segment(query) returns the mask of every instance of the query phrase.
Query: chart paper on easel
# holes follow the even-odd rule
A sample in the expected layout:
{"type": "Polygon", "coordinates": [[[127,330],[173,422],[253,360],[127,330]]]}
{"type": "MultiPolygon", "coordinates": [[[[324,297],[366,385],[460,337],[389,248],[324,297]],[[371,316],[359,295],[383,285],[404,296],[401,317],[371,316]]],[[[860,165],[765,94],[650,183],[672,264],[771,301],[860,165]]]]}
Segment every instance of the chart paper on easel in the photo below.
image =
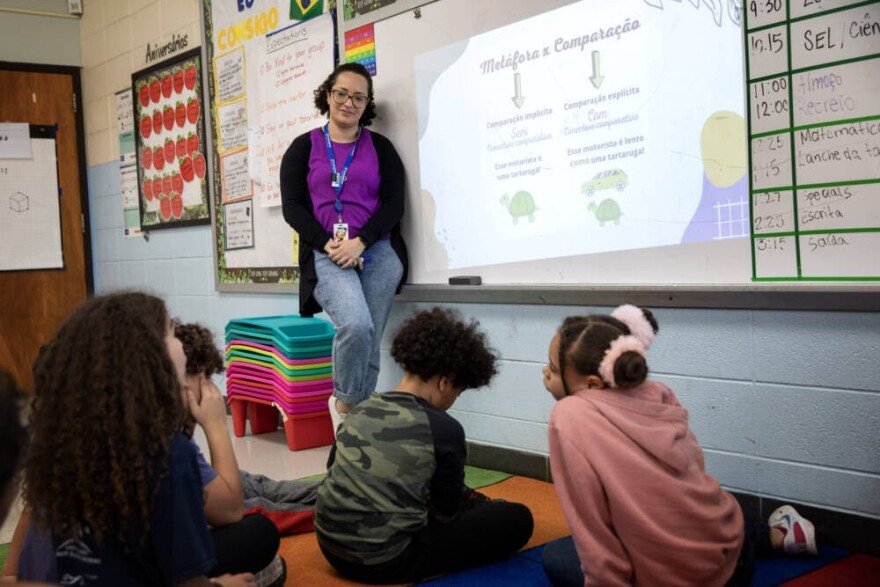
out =
{"type": "Polygon", "coordinates": [[[61,236],[60,209],[55,139],[31,139],[31,159],[0,159],[0,271],[64,268],[61,236]]]}

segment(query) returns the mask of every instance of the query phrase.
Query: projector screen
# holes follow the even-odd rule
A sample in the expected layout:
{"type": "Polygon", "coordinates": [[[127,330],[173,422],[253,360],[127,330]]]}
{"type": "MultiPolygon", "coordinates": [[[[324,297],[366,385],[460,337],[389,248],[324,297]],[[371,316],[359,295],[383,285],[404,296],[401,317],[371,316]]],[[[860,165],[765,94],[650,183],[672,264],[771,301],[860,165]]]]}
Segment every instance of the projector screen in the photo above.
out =
{"type": "MultiPolygon", "coordinates": [[[[444,283],[449,275],[482,275],[484,283],[742,283],[750,281],[749,210],[741,30],[738,14],[727,9],[737,2],[686,3],[655,0],[595,0],[578,2],[448,43],[453,18],[476,18],[454,10],[461,2],[446,0],[423,7],[422,31],[408,34],[425,48],[414,57],[418,184],[415,204],[406,211],[415,283],[444,283]]],[[[515,11],[520,2],[491,2],[496,9],[515,11]]],[[[377,78],[377,97],[381,97],[382,61],[377,78]]],[[[412,177],[414,160],[401,153],[412,177]]],[[[390,20],[385,34],[391,35],[397,25],[390,20]]]]}

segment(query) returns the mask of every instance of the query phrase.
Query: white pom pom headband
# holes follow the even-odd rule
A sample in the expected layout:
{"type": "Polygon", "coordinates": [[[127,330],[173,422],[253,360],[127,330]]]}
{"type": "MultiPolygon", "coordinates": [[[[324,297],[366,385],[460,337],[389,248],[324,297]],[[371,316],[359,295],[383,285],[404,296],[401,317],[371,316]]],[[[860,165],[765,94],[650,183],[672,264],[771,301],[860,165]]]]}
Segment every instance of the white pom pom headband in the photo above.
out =
{"type": "Polygon", "coordinates": [[[629,328],[631,335],[641,342],[644,351],[648,350],[651,346],[653,342],[655,334],[652,326],[644,314],[641,308],[630,304],[626,304],[620,306],[613,311],[611,316],[621,321],[629,328]]]}
{"type": "Polygon", "coordinates": [[[612,388],[617,388],[614,376],[614,367],[618,358],[623,354],[627,352],[635,352],[645,357],[645,349],[643,344],[637,337],[630,335],[624,335],[614,339],[605,352],[598,368],[598,372],[605,384],[612,388]]]}

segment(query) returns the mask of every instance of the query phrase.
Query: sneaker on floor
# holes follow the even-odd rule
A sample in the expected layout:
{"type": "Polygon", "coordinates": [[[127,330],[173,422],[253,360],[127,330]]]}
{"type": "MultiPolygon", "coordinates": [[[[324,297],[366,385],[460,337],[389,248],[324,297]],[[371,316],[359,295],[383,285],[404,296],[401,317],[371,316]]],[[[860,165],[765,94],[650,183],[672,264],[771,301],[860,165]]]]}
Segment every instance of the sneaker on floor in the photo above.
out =
{"type": "Polygon", "coordinates": [[[330,395],[328,402],[328,408],[331,418],[332,425],[335,438],[338,429],[340,425],[345,418],[346,414],[339,412],[336,406],[336,396],[330,395]]]}
{"type": "Polygon", "coordinates": [[[269,565],[254,575],[254,580],[256,587],[282,587],[286,581],[287,574],[286,561],[277,554],[269,565]]]}
{"type": "Polygon", "coordinates": [[[775,510],[768,519],[768,525],[783,532],[783,549],[785,553],[793,555],[806,554],[817,555],[818,551],[815,540],[815,532],[813,524],[801,515],[790,505],[784,505],[775,510]]]}

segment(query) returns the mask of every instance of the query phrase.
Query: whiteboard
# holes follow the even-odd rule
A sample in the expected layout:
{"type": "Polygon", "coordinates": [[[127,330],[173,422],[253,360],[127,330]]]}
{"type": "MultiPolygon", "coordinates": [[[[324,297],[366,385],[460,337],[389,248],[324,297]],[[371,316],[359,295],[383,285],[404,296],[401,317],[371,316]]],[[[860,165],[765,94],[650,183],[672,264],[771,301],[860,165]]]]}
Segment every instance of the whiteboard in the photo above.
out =
{"type": "Polygon", "coordinates": [[[56,142],[54,138],[30,138],[30,158],[0,159],[0,271],[48,269],[60,269],[64,267],[61,234],[60,198],[57,169],[56,142]]]}
{"type": "MultiPolygon", "coordinates": [[[[559,253],[532,261],[504,260],[458,268],[449,259],[454,253],[442,239],[455,225],[468,224],[460,233],[476,234],[481,224],[490,224],[480,235],[486,239],[499,238],[504,220],[510,225],[510,218],[495,197],[485,211],[451,207],[446,210],[423,189],[426,183],[420,165],[420,143],[424,138],[419,122],[427,96],[417,85],[419,56],[432,52],[456,51],[456,44],[540,13],[568,6],[569,11],[588,4],[562,1],[535,2],[483,2],[477,7],[464,0],[444,0],[423,6],[417,19],[413,13],[402,14],[375,24],[377,72],[374,83],[381,116],[375,127],[390,137],[400,153],[407,171],[408,198],[403,230],[411,256],[411,284],[444,284],[455,275],[480,275],[483,284],[514,285],[631,284],[655,285],[742,284],[751,283],[748,201],[745,161],[745,119],[740,120],[742,152],[738,154],[741,176],[732,189],[718,191],[705,213],[719,237],[690,244],[680,244],[689,220],[697,217],[704,180],[700,135],[705,122],[715,109],[745,113],[739,15],[728,13],[728,3],[673,3],[626,1],[627,15],[645,22],[656,19],[697,23],[716,39],[726,35],[736,52],[723,75],[705,85],[726,85],[726,102],[712,105],[713,111],[676,113],[664,121],[654,115],[651,128],[670,137],[690,133],[679,145],[663,145],[656,141],[650,148],[666,148],[666,158],[673,166],[664,185],[644,186],[640,195],[647,204],[631,215],[628,234],[609,224],[600,228],[595,219],[588,226],[587,200],[573,193],[570,206],[551,209],[555,226],[535,235],[532,242],[542,238],[556,240],[559,253]],[[616,249],[606,253],[572,255],[564,243],[568,237],[588,243],[592,239],[617,240],[616,249]],[[642,235],[668,231],[667,245],[639,248],[633,245],[642,235]],[[697,194],[697,201],[680,202],[675,196],[682,188],[697,194]],[[566,228],[568,209],[581,218],[566,228]]],[[[597,29],[579,18],[570,18],[571,25],[545,40],[517,33],[516,25],[502,31],[511,40],[509,53],[522,46],[552,45],[559,36],[569,39],[597,29]]],[[[658,60],[658,71],[668,87],[678,84],[698,93],[705,91],[692,81],[687,62],[676,62],[671,54],[658,60]]],[[[479,100],[466,79],[460,81],[459,101],[479,100]]],[[[524,78],[548,68],[549,60],[535,63],[534,71],[528,70],[529,62],[518,68],[524,78]]],[[[566,138],[560,132],[541,147],[544,153],[566,138]]],[[[484,145],[483,139],[462,140],[461,150],[484,145]]],[[[530,243],[509,256],[521,259],[529,254],[530,243]]],[[[699,54],[698,47],[682,43],[676,50],[699,54]]],[[[645,101],[651,98],[651,82],[641,87],[645,101]]],[[[454,177],[460,168],[453,166],[438,172],[454,177]]],[[[523,219],[515,228],[538,226],[523,219]]],[[[536,215],[549,210],[547,204],[538,204],[536,215]]],[[[566,99],[551,105],[561,112],[566,99]]],[[[586,178],[599,168],[580,171],[586,178]]],[[[565,79],[557,82],[564,91],[568,89],[565,79]]],[[[585,51],[585,67],[589,69],[589,51],[585,51]]],[[[667,44],[675,36],[664,31],[667,44]]],[[[478,124],[472,124],[476,136],[479,132],[478,124]]],[[[455,78],[446,85],[455,87],[455,78]]],[[[474,123],[485,122],[477,116],[474,123]]]]}
{"type": "MultiPolygon", "coordinates": [[[[659,19],[698,22],[715,36],[738,39],[721,72],[729,103],[717,108],[741,113],[741,131],[725,130],[716,136],[733,137],[726,155],[737,162],[716,166],[743,170],[732,189],[712,190],[710,206],[677,213],[712,226],[719,238],[638,249],[619,248],[608,252],[570,256],[566,250],[538,261],[508,261],[488,265],[450,266],[448,249],[437,233],[449,222],[438,222],[438,203],[423,192],[421,141],[424,130],[424,94],[416,80],[424,74],[424,57],[435,52],[454,51],[469,39],[550,11],[579,4],[571,0],[487,0],[476,3],[465,0],[439,0],[374,22],[377,72],[374,79],[378,116],[372,127],[390,138],[404,161],[407,177],[407,203],[402,228],[410,253],[410,277],[402,298],[417,300],[460,300],[523,303],[586,303],[582,292],[634,296],[652,305],[688,305],[715,307],[841,307],[864,307],[862,293],[876,291],[876,286],[862,284],[756,283],[752,255],[754,243],[773,244],[759,229],[750,239],[753,203],[749,191],[748,157],[753,154],[746,127],[754,118],[748,115],[743,48],[747,41],[736,1],[666,2],[659,0],[627,0],[618,4],[639,14],[664,13],[659,19]],[[447,291],[450,276],[479,274],[484,285],[480,288],[460,287],[447,291]],[[856,298],[837,297],[836,292],[855,293],[856,298]],[[767,293],[745,298],[738,295],[755,291],[767,293]],[[799,291],[811,293],[798,298],[799,291]]],[[[707,173],[693,173],[692,169],[707,168],[718,162],[703,156],[699,138],[691,129],[690,145],[679,153],[682,171],[652,193],[660,204],[659,211],[639,218],[646,227],[670,206],[681,206],[675,195],[681,189],[705,191],[707,173]]],[[[668,59],[660,59],[664,79],[679,79],[697,94],[710,90],[693,80],[686,68],[668,59]]],[[[281,291],[256,279],[225,288],[230,291],[281,291]]],[[[458,99],[463,102],[476,99],[463,83],[458,99]]],[[[870,198],[876,187],[860,187],[861,199],[870,198]]],[[[827,0],[823,5],[844,6],[846,0],[827,0]]],[[[256,229],[254,244],[259,249],[263,232],[256,229]]],[[[688,47],[693,54],[703,52],[704,45],[688,47]]],[[[468,208],[452,212],[467,219],[468,208]]],[[[871,82],[854,72],[850,78],[871,82]]],[[[778,65],[771,63],[764,66],[769,73],[778,65]]],[[[774,263],[785,265],[784,254],[774,263]]],[[[773,121],[768,119],[765,130],[771,130],[773,121]]],[[[565,35],[574,36],[578,31],[572,28],[565,35]]],[[[518,226],[528,226],[528,220],[522,219],[518,226]]],[[[491,239],[494,233],[487,231],[484,238],[491,239]]],[[[573,26],[590,26],[576,21],[573,26]]],[[[591,0],[613,4],[610,0],[591,0]]]]}
{"type": "MultiPolygon", "coordinates": [[[[512,214],[498,204],[499,191],[481,207],[459,204],[445,207],[426,186],[446,183],[461,191],[464,183],[454,184],[462,162],[478,158],[495,163],[485,152],[495,136],[484,130],[487,120],[496,122],[504,117],[479,112],[464,126],[448,119],[436,120],[424,116],[425,102],[443,90],[442,102],[463,104],[484,99],[486,85],[445,64],[430,72],[432,54],[452,53],[446,62],[460,65],[485,35],[495,32],[510,43],[498,42],[496,62],[524,47],[545,46],[595,31],[602,27],[577,16],[577,6],[605,2],[506,2],[504,11],[478,8],[463,0],[444,0],[422,6],[418,14],[406,13],[375,23],[377,74],[374,81],[380,116],[375,128],[391,137],[406,166],[408,197],[403,231],[411,254],[410,283],[422,285],[445,284],[456,275],[479,275],[484,285],[511,286],[627,285],[640,286],[732,287],[755,286],[752,261],[751,216],[747,169],[746,112],[742,19],[732,2],[687,3],[631,0],[614,4],[643,23],[668,23],[655,47],[664,47],[668,54],[657,57],[643,51],[638,58],[656,62],[663,78],[655,91],[649,80],[641,85],[645,108],[652,107],[651,98],[663,106],[651,112],[651,150],[666,150],[663,166],[672,171],[639,193],[638,213],[623,211],[620,228],[613,226],[614,214],[603,228],[584,210],[589,204],[582,194],[571,192],[565,205],[537,201],[548,155],[567,137],[550,129],[564,127],[554,116],[545,117],[543,127],[528,129],[531,136],[541,133],[553,135],[531,154],[544,156],[544,168],[533,181],[520,182],[535,199],[535,217],[511,223],[512,214]],[[436,123],[436,133],[470,131],[457,152],[447,150],[455,163],[443,166],[451,157],[434,158],[426,163],[424,118],[436,123]],[[733,65],[724,60],[723,76],[695,75],[694,55],[710,52],[715,44],[734,54],[733,65]],[[531,242],[513,243],[494,260],[482,265],[465,259],[514,231],[534,230],[531,242]],[[714,143],[727,145],[727,155],[736,160],[737,180],[717,182],[713,151],[705,150],[706,135],[715,134],[714,143]],[[518,23],[537,14],[549,18],[549,10],[576,15],[561,22],[548,39],[539,38],[529,29],[517,29],[518,23]],[[675,93],[662,89],[678,85],[699,96],[715,94],[711,112],[676,108],[675,93]],[[694,26],[712,36],[714,43],[671,43],[674,34],[688,40],[694,26]],[[690,224],[713,228],[698,240],[683,237],[690,224]],[[526,261],[540,239],[548,242],[551,253],[526,261]],[[668,235],[649,248],[633,248],[644,235],[655,239],[660,232],[668,235]],[[597,238],[608,252],[573,254],[573,249],[595,247],[597,238]],[[418,78],[426,75],[438,78],[426,93],[418,78]],[[538,229],[540,215],[553,217],[549,228],[538,229]],[[737,114],[730,126],[719,117],[727,111],[737,114]],[[719,88],[727,101],[716,99],[719,88]],[[434,177],[425,178],[425,165],[434,177]]],[[[522,63],[518,71],[524,80],[553,69],[550,59],[522,63]]],[[[532,160],[525,154],[507,159],[526,171],[532,160]]],[[[577,93],[567,80],[553,80],[563,94],[577,93]]],[[[573,99],[533,107],[533,114],[546,107],[560,110],[573,99]]],[[[625,39],[608,40],[608,53],[626,45],[625,39]]],[[[580,156],[556,155],[556,168],[580,156]]],[[[715,54],[703,57],[718,61],[715,54]]]]}

